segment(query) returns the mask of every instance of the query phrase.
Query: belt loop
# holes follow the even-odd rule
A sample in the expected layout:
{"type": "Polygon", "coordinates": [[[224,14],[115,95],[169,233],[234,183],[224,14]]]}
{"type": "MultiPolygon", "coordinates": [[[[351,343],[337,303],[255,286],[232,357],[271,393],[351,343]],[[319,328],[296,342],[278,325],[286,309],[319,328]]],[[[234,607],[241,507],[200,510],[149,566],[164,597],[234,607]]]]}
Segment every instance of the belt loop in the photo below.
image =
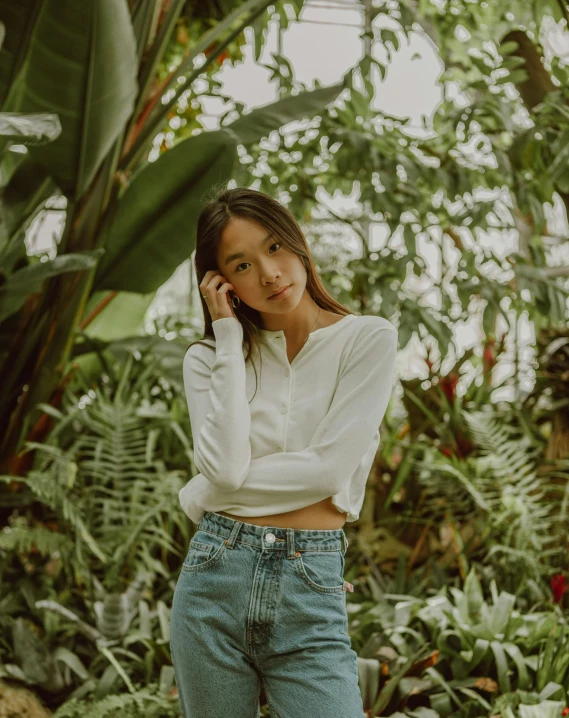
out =
{"type": "Polygon", "coordinates": [[[240,530],[244,522],[236,521],[230,533],[229,538],[225,540],[225,542],[230,550],[232,549],[236,540],[240,530]]]}
{"type": "Polygon", "coordinates": [[[349,543],[346,535],[343,531],[342,533],[342,537],[344,544],[344,555],[346,554],[348,547],[349,543]]]}
{"type": "Polygon", "coordinates": [[[286,528],[287,536],[287,559],[293,559],[300,556],[300,552],[295,552],[295,547],[294,528],[286,528]]]}

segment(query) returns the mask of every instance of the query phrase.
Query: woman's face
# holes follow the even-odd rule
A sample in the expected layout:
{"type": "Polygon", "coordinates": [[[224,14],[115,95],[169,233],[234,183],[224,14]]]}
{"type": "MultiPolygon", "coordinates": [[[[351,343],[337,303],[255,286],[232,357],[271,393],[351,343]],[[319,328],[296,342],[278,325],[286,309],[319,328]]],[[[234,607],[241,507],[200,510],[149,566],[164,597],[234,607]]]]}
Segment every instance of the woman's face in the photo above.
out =
{"type": "Polygon", "coordinates": [[[286,313],[295,307],[303,296],[306,284],[306,271],[300,257],[286,249],[278,242],[278,238],[271,236],[269,231],[252,219],[233,217],[223,231],[217,254],[218,268],[220,272],[234,287],[234,294],[250,307],[264,313],[286,313]],[[271,293],[290,285],[282,297],[270,299],[271,293]]]}

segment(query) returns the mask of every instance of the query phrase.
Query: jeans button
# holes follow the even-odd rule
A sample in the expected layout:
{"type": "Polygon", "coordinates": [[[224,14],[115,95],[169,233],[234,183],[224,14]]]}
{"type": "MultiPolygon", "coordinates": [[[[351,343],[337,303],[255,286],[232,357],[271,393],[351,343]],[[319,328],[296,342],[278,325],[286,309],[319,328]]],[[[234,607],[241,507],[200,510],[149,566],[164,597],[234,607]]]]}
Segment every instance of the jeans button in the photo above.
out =
{"type": "Polygon", "coordinates": [[[270,532],[265,535],[265,539],[267,543],[271,543],[275,542],[276,538],[276,536],[272,533],[270,532]]]}

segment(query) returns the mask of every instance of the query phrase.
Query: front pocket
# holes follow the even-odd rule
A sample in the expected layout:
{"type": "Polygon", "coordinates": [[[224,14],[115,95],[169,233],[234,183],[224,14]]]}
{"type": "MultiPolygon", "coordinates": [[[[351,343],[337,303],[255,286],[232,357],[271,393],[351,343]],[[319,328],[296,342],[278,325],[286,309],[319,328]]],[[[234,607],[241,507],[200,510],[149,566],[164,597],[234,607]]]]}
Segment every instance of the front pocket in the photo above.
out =
{"type": "Polygon", "coordinates": [[[340,550],[333,551],[303,551],[296,561],[297,570],[302,578],[312,589],[325,593],[341,593],[344,589],[344,581],[343,577],[344,569],[344,553],[340,550]]]}
{"type": "Polygon", "coordinates": [[[187,554],[182,567],[182,571],[199,571],[207,569],[213,566],[222,555],[227,547],[223,536],[198,529],[190,542],[187,554]]]}

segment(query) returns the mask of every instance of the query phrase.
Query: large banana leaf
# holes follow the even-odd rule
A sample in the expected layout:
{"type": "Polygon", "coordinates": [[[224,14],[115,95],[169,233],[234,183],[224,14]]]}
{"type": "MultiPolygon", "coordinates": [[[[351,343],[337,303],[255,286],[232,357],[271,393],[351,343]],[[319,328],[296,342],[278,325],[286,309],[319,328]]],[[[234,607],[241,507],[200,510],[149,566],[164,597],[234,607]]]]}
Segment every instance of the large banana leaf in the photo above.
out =
{"type": "Polygon", "coordinates": [[[34,162],[28,156],[13,152],[6,152],[0,170],[0,268],[6,274],[10,273],[14,265],[22,258],[26,256],[24,241],[24,230],[43,206],[46,200],[57,191],[51,178],[43,167],[34,162]],[[14,237],[18,239],[9,244],[14,237]]]}
{"type": "Polygon", "coordinates": [[[240,142],[245,145],[258,141],[273,131],[292,121],[314,117],[327,105],[335,100],[344,88],[344,83],[339,83],[323,87],[286,97],[273,103],[256,108],[227,126],[238,136],[240,142]]]}
{"type": "Polygon", "coordinates": [[[35,23],[38,12],[41,6],[41,0],[4,0],[0,0],[0,17],[4,26],[5,34],[0,51],[0,107],[4,103],[10,88],[25,58],[31,33],[35,23]]]}
{"type": "MultiPolygon", "coordinates": [[[[105,342],[113,341],[143,333],[144,329],[144,321],[149,307],[153,302],[156,292],[145,294],[126,292],[119,292],[94,318],[89,324],[84,331],[88,337],[105,342]]],[[[104,298],[108,296],[108,292],[96,292],[91,295],[83,313],[83,317],[88,317],[93,310],[97,308],[104,298]]]]}
{"type": "Polygon", "coordinates": [[[11,270],[11,266],[26,254],[22,234],[20,246],[11,246],[6,253],[6,248],[13,236],[19,233],[33,217],[37,210],[54,191],[53,183],[46,173],[44,168],[33,163],[26,154],[3,151],[12,144],[37,145],[55,140],[61,134],[61,125],[57,115],[49,113],[36,113],[29,115],[17,113],[0,113],[0,225],[0,267],[6,275],[11,270]]]}
{"type": "Polygon", "coordinates": [[[148,48],[149,40],[154,29],[162,8],[162,4],[157,0],[139,0],[133,9],[131,17],[133,29],[137,45],[137,56],[139,64],[145,52],[148,48]]]}
{"type": "Polygon", "coordinates": [[[222,185],[232,176],[237,158],[237,140],[228,129],[201,134],[184,140],[139,171],[116,206],[116,213],[102,239],[106,252],[98,268],[93,289],[125,290],[144,294],[154,291],[168,279],[179,265],[192,253],[195,243],[195,229],[202,202],[213,187],[222,185]]]}
{"type": "Polygon", "coordinates": [[[35,262],[11,275],[0,288],[0,321],[13,314],[19,310],[29,294],[39,291],[44,280],[48,278],[64,273],[90,270],[95,266],[100,255],[100,249],[76,254],[62,255],[45,262],[35,262]]]}
{"type": "Polygon", "coordinates": [[[0,161],[0,190],[7,186],[17,169],[27,158],[27,153],[23,153],[17,150],[12,151],[8,151],[4,153],[0,161]]]}
{"type": "MultiPolygon", "coordinates": [[[[56,141],[45,146],[31,148],[32,157],[48,169],[64,193],[77,199],[85,192],[101,162],[122,130],[132,112],[137,91],[137,63],[136,46],[126,0],[41,0],[35,23],[29,40],[26,59],[9,93],[4,109],[16,112],[54,112],[60,116],[63,132],[56,141]]],[[[6,45],[13,29],[9,15],[6,19],[6,45]]]]}
{"type": "Polygon", "coordinates": [[[11,239],[31,220],[37,210],[54,191],[53,183],[42,166],[38,166],[24,154],[3,151],[12,144],[39,145],[55,140],[61,134],[61,125],[57,115],[50,113],[35,113],[28,115],[17,113],[0,113],[0,268],[6,274],[11,270],[11,266],[26,254],[22,234],[20,246],[13,245],[6,251],[11,239]]]}

